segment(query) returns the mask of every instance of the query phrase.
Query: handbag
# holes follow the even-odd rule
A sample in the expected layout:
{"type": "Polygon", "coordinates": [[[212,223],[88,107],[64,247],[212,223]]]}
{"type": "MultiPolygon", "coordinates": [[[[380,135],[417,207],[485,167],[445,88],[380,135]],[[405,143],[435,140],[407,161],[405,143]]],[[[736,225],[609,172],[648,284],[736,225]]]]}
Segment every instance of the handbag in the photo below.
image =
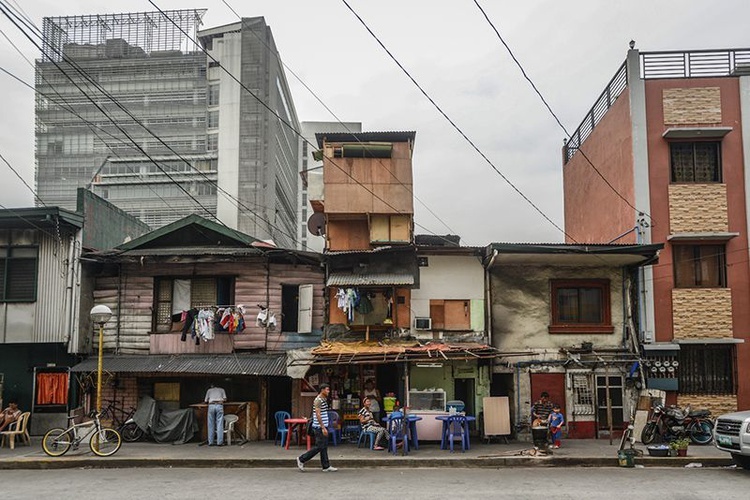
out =
{"type": "Polygon", "coordinates": [[[313,435],[313,415],[311,415],[307,422],[306,427],[306,433],[309,437],[313,435]]]}

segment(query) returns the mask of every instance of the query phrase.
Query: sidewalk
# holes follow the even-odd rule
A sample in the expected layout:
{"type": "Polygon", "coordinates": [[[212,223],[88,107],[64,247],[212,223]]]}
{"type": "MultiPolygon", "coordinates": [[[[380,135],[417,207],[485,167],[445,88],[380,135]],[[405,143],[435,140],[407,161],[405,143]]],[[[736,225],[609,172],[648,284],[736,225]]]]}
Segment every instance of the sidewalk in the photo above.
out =
{"type": "MultiPolygon", "coordinates": [[[[149,442],[125,443],[113,457],[95,457],[86,444],[62,457],[50,458],[42,451],[39,437],[33,437],[31,446],[17,445],[15,450],[0,447],[0,469],[43,469],[89,467],[96,468],[163,467],[197,468],[216,467],[295,468],[295,457],[304,451],[302,447],[293,446],[286,450],[267,441],[220,447],[200,446],[196,443],[182,445],[160,444],[149,442]]],[[[390,454],[384,451],[373,451],[348,443],[329,447],[329,456],[332,464],[340,468],[387,467],[431,468],[452,467],[481,467],[486,468],[509,467],[618,467],[617,452],[619,440],[610,445],[608,440],[564,440],[562,449],[554,450],[553,456],[529,456],[526,452],[532,448],[530,443],[518,442],[486,444],[474,438],[470,451],[463,453],[459,449],[453,453],[439,448],[439,443],[425,442],[406,456],[390,454]]],[[[730,456],[711,445],[702,446],[690,445],[687,457],[661,458],[649,457],[643,445],[637,445],[647,456],[636,458],[636,464],[648,467],[683,467],[690,463],[700,463],[704,468],[731,465],[730,456]]],[[[307,467],[312,471],[319,467],[317,456],[307,467]]]]}

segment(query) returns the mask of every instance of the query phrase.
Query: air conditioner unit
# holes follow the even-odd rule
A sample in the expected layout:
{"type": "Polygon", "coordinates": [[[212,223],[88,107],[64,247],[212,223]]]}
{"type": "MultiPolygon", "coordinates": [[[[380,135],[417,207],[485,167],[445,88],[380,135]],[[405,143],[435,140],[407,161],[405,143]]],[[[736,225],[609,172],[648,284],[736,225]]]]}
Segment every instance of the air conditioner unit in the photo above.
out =
{"type": "Polygon", "coordinates": [[[416,317],[415,320],[415,329],[418,330],[431,330],[431,318],[429,317],[416,317]]]}

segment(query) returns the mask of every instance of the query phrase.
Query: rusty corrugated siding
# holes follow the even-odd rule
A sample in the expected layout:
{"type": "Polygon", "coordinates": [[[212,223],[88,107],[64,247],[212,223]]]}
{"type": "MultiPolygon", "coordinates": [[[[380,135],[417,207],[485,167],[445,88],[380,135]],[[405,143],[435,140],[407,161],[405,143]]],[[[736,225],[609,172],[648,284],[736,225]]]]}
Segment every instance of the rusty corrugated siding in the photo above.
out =
{"type": "MultiPolygon", "coordinates": [[[[286,376],[286,355],[278,355],[274,356],[254,354],[227,354],[223,355],[174,355],[164,356],[156,355],[104,356],[103,365],[104,370],[115,373],[175,373],[237,375],[286,376]]],[[[90,357],[72,368],[73,372],[88,372],[97,370],[97,357],[90,357]]]]}

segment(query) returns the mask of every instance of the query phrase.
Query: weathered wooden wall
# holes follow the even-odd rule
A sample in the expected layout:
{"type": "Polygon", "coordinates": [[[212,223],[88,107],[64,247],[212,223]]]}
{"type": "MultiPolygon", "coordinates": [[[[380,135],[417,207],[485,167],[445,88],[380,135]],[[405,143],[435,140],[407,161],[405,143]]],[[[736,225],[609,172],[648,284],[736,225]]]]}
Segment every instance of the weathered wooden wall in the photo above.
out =
{"type": "MultiPolygon", "coordinates": [[[[95,303],[108,305],[113,310],[113,317],[105,326],[104,349],[125,354],[149,353],[154,299],[154,277],[235,276],[235,304],[246,306],[246,330],[233,336],[235,350],[262,349],[282,351],[295,347],[312,346],[319,341],[323,325],[324,307],[324,272],[321,267],[312,265],[270,264],[267,269],[265,262],[256,260],[251,262],[242,262],[155,264],[146,263],[142,265],[126,264],[122,266],[122,276],[101,276],[96,279],[94,294],[95,303]],[[313,334],[303,336],[293,331],[291,336],[279,331],[269,333],[267,340],[266,329],[255,325],[255,320],[258,310],[256,304],[266,304],[277,314],[277,320],[281,321],[281,304],[282,285],[298,285],[313,284],[313,315],[312,322],[313,334]]],[[[94,345],[97,346],[96,327],[94,327],[94,345]]]]}

